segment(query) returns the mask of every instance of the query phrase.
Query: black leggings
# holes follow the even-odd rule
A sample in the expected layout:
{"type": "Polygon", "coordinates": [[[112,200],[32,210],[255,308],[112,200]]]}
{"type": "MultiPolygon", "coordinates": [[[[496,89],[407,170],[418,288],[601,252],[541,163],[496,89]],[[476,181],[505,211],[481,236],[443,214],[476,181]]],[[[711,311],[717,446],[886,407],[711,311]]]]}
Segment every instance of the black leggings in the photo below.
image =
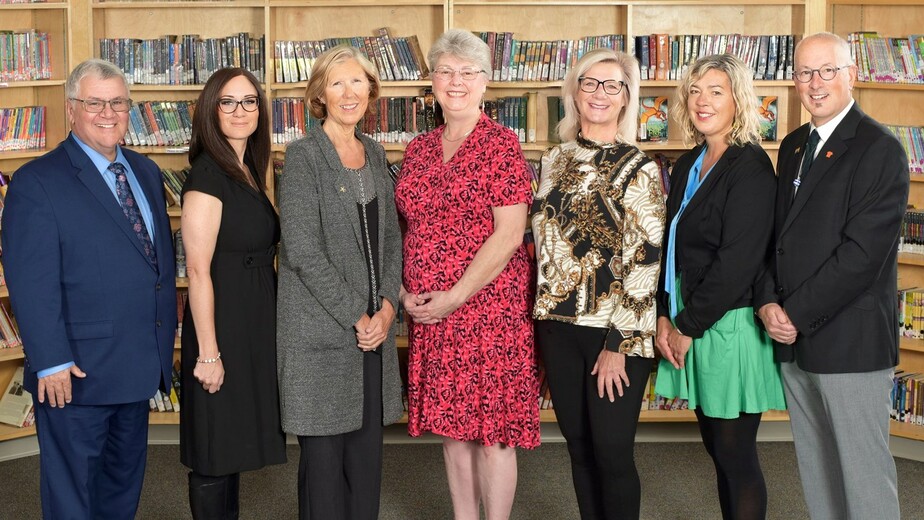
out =
{"type": "Polygon", "coordinates": [[[723,519],[728,520],[762,520],[766,517],[767,503],[767,492],[757,453],[756,438],[761,419],[761,413],[752,414],[742,413],[735,419],[723,419],[707,417],[698,407],[695,411],[704,445],[714,462],[716,471],[718,490],[723,519]]]}
{"type": "Polygon", "coordinates": [[[536,338],[547,375],[558,424],[567,442],[571,461],[573,482],[582,519],[638,520],[640,512],[640,483],[634,460],[634,441],[642,398],[654,359],[626,356],[626,371],[631,384],[612,404],[607,397],[598,398],[597,379],[591,372],[603,347],[607,330],[552,321],[537,321],[536,338]]]}

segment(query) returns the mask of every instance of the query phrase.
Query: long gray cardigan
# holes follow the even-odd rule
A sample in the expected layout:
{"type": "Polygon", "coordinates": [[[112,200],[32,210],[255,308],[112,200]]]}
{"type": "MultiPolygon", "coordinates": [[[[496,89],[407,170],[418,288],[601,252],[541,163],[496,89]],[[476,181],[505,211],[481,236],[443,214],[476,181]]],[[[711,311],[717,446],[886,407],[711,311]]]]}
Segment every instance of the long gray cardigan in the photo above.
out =
{"type": "MultiPolygon", "coordinates": [[[[279,184],[279,207],[282,232],[279,271],[277,318],[277,354],[283,430],[291,434],[312,436],[340,434],[361,429],[363,408],[363,352],[358,348],[353,326],[368,309],[369,280],[362,239],[361,222],[353,192],[345,181],[348,172],[343,166],[331,141],[321,128],[317,126],[306,137],[289,144],[286,151],[284,171],[279,184]]],[[[379,211],[379,298],[386,298],[397,308],[401,274],[401,237],[394,201],[394,186],[388,175],[385,154],[382,146],[357,132],[364,146],[374,179],[379,211]]],[[[383,425],[394,423],[403,412],[394,325],[381,349],[382,365],[383,425]]]]}

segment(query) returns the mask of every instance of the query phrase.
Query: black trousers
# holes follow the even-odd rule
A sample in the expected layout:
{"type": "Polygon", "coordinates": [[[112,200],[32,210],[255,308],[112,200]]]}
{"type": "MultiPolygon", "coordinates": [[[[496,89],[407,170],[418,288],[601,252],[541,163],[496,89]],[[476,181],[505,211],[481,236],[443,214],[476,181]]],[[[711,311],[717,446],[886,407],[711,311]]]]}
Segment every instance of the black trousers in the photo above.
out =
{"type": "Polygon", "coordinates": [[[298,436],[301,451],[298,484],[299,520],[374,520],[378,518],[380,498],[383,444],[382,408],[382,365],[381,354],[377,351],[364,353],[363,367],[364,375],[363,424],[361,429],[343,434],[324,436],[298,436]]]}
{"type": "Polygon", "coordinates": [[[626,371],[631,385],[613,402],[598,396],[597,379],[591,372],[603,347],[607,330],[545,320],[536,324],[536,338],[547,375],[559,427],[567,442],[572,466],[572,475],[582,520],[601,519],[638,519],[640,512],[640,483],[634,460],[634,442],[643,394],[654,360],[635,356],[626,356],[626,371]]]}

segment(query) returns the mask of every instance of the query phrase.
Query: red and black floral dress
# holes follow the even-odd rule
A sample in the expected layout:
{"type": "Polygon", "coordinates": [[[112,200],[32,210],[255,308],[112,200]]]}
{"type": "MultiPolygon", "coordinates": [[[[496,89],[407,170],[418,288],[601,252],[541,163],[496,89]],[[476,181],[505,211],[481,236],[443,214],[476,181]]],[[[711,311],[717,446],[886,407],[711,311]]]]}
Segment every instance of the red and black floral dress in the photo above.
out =
{"type": "MultiPolygon", "coordinates": [[[[531,448],[539,445],[538,392],[531,312],[533,301],[533,264],[521,244],[502,272],[458,309],[436,325],[411,324],[408,376],[409,434],[419,436],[424,430],[459,440],[531,448]]],[[[461,277],[484,242],[494,232],[492,208],[532,202],[530,175],[515,134],[483,115],[448,164],[443,162],[442,127],[416,138],[408,145],[396,190],[396,204],[409,225],[404,238],[403,286],[411,293],[450,290],[461,277]]]]}

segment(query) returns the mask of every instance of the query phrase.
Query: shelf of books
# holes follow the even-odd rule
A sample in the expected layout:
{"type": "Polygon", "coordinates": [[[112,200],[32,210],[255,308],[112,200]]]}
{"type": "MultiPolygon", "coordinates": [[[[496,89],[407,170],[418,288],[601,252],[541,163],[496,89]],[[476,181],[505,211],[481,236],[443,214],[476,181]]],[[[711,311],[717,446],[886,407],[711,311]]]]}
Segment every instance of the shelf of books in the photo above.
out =
{"type": "Polygon", "coordinates": [[[858,67],[858,82],[854,91],[854,97],[862,109],[891,130],[902,143],[908,156],[912,182],[900,246],[899,262],[900,348],[900,364],[896,369],[891,430],[892,435],[924,441],[924,380],[924,326],[920,321],[924,315],[924,298],[921,291],[924,286],[924,201],[924,138],[924,106],[920,101],[924,86],[924,37],[919,34],[924,22],[924,0],[887,0],[883,1],[829,0],[829,30],[848,39],[852,56],[858,67]]]}
{"type": "Polygon", "coordinates": [[[41,3],[12,3],[0,2],[0,33],[4,34],[0,42],[0,171],[11,172],[29,160],[41,154],[66,136],[66,117],[48,117],[48,114],[64,114],[64,79],[67,73],[67,58],[69,39],[70,6],[64,2],[41,3]]]}

